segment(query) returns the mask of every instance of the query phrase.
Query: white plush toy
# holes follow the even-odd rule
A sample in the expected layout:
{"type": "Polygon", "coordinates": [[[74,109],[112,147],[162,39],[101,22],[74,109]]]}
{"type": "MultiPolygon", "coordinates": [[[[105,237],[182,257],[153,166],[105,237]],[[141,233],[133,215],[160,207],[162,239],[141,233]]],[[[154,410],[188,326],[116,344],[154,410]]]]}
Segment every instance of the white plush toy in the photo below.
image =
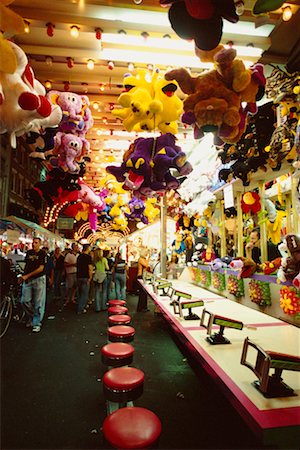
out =
{"type": "MultiPolygon", "coordinates": [[[[53,110],[51,105],[45,96],[46,92],[44,87],[39,81],[35,79],[33,71],[29,64],[26,55],[22,49],[12,42],[6,41],[16,55],[17,65],[16,70],[12,73],[5,72],[5,68],[0,67],[0,91],[1,95],[0,112],[0,134],[8,132],[10,135],[12,147],[16,147],[16,136],[21,135],[31,129],[33,123],[35,127],[38,125],[38,120],[43,120],[51,116],[53,110]]],[[[52,127],[55,122],[59,123],[59,115],[57,111],[51,119],[52,127]]]]}

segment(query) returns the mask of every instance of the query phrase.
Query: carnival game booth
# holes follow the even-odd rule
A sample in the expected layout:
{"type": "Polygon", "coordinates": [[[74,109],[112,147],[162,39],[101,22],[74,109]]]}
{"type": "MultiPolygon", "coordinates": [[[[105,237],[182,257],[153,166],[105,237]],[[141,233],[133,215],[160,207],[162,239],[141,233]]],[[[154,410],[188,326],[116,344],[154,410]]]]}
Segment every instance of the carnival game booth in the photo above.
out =
{"type": "Polygon", "coordinates": [[[159,309],[172,330],[184,345],[191,356],[212,378],[249,427],[261,440],[265,445],[269,445],[273,448],[293,448],[298,445],[300,426],[300,354],[299,350],[300,332],[299,328],[200,287],[183,280],[168,281],[155,278],[152,274],[145,274],[144,279],[139,281],[142,288],[159,309]]]}

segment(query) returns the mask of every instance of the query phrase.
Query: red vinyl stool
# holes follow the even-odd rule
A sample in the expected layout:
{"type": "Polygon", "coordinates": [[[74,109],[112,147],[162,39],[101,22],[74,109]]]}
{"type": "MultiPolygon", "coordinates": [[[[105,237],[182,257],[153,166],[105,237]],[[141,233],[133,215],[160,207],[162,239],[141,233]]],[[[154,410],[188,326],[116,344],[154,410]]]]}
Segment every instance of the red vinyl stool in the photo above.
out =
{"type": "Polygon", "coordinates": [[[117,367],[126,366],[132,363],[133,360],[134,348],[131,344],[125,343],[116,342],[114,343],[110,343],[103,346],[101,350],[102,362],[108,366],[113,367],[117,367]]]}
{"type": "Polygon", "coordinates": [[[107,413],[110,414],[120,408],[128,406],[133,406],[133,401],[142,395],[145,376],[143,371],[133,367],[118,367],[109,370],[105,373],[102,380],[103,382],[103,390],[105,398],[107,401],[107,413]]]}
{"type": "Polygon", "coordinates": [[[125,325],[118,325],[120,326],[115,326],[109,327],[107,331],[108,339],[111,342],[129,342],[133,341],[135,333],[135,329],[133,327],[125,325]]]}
{"type": "Polygon", "coordinates": [[[109,326],[122,325],[129,325],[131,322],[131,317],[128,315],[124,315],[118,314],[116,315],[112,315],[108,317],[108,324],[109,326]]]}
{"type": "Polygon", "coordinates": [[[125,407],[118,410],[107,416],[104,421],[102,430],[105,439],[113,448],[120,449],[145,449],[153,447],[157,442],[160,436],[162,428],[160,419],[150,410],[140,407],[125,407]]]}
{"type": "Polygon", "coordinates": [[[124,300],[112,299],[114,300],[109,300],[108,302],[109,306],[126,306],[126,301],[124,300]]]}
{"type": "Polygon", "coordinates": [[[117,315],[126,314],[128,313],[128,309],[126,307],[120,306],[112,306],[108,308],[108,314],[110,315],[112,315],[119,314],[117,315]]]}

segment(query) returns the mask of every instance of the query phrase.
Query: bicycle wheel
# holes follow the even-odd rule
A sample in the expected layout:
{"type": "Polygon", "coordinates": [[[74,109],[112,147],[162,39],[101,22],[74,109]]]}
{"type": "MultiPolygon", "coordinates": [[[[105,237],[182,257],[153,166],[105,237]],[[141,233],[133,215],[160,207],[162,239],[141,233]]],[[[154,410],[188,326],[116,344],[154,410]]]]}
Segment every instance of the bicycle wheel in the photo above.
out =
{"type": "Polygon", "coordinates": [[[12,316],[12,302],[10,297],[6,296],[5,296],[3,300],[1,300],[0,305],[0,338],[2,338],[5,334],[9,326],[12,316]]]}

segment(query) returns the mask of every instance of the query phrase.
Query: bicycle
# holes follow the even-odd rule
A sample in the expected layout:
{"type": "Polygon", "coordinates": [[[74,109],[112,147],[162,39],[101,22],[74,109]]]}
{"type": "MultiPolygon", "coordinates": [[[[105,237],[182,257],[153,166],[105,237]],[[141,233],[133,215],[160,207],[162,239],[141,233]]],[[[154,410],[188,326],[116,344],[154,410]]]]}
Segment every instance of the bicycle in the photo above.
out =
{"type": "MultiPolygon", "coordinates": [[[[0,339],[4,336],[8,329],[12,319],[19,322],[23,322],[25,315],[25,311],[19,300],[20,296],[20,285],[15,283],[9,285],[8,293],[4,294],[0,301],[0,339]]],[[[20,275],[19,269],[17,266],[14,271],[16,276],[20,275]]]]}

